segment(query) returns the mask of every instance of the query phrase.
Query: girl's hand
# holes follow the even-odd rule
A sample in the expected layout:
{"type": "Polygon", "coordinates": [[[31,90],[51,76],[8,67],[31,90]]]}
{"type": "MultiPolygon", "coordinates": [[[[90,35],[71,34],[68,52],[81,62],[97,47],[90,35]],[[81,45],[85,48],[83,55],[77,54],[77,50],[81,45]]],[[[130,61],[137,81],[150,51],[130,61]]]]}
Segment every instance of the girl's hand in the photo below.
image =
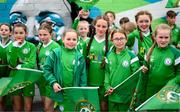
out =
{"type": "Polygon", "coordinates": [[[62,90],[61,86],[57,83],[54,83],[53,88],[55,93],[56,91],[56,93],[62,90]]]}
{"type": "Polygon", "coordinates": [[[114,89],[111,87],[106,93],[104,96],[111,95],[113,93],[114,89]]]}
{"type": "Polygon", "coordinates": [[[148,69],[147,67],[143,65],[142,70],[143,73],[147,73],[148,69]]]}
{"type": "Polygon", "coordinates": [[[83,10],[81,9],[78,14],[78,18],[80,18],[82,16],[83,12],[83,10]]]}
{"type": "Polygon", "coordinates": [[[16,40],[15,38],[15,43],[20,46],[23,42],[25,40],[21,38],[17,38],[16,40]]]}

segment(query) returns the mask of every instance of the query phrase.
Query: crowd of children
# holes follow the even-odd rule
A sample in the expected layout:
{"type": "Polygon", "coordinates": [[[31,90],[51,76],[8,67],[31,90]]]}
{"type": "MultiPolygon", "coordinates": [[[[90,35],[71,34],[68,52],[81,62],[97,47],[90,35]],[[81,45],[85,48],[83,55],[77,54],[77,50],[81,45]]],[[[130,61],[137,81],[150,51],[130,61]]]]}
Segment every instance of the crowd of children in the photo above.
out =
{"type": "MultiPolygon", "coordinates": [[[[89,10],[80,10],[78,15],[75,19],[71,29],[65,30],[61,40],[54,39],[54,32],[51,25],[47,24],[41,24],[38,30],[39,44],[35,43],[35,44],[25,41],[28,33],[27,26],[21,23],[17,23],[12,27],[6,23],[2,23],[0,26],[0,65],[8,65],[6,69],[0,72],[0,78],[5,77],[14,77],[9,75],[9,66],[11,69],[18,68],[27,68],[38,69],[44,71],[43,75],[36,83],[39,88],[44,110],[46,112],[52,112],[54,108],[59,109],[58,106],[61,102],[66,103],[70,101],[66,93],[61,91],[65,87],[81,87],[86,86],[95,87],[99,87],[98,93],[101,111],[128,111],[133,94],[129,94],[128,92],[131,87],[127,88],[127,93],[123,93],[123,97],[119,96],[113,88],[122,82],[141,67],[143,75],[148,77],[147,84],[144,98],[147,99],[156,93],[171,79],[180,74],[180,50],[179,52],[180,44],[180,28],[175,25],[176,17],[176,13],[171,10],[167,12],[167,23],[159,24],[154,31],[152,31],[151,24],[153,20],[153,15],[147,11],[139,11],[135,16],[135,23],[131,22],[127,17],[123,17],[119,22],[121,27],[116,26],[114,22],[116,18],[114,11],[107,11],[104,15],[96,17],[95,21],[89,18],[89,10]]],[[[32,111],[33,100],[35,88],[34,89],[35,84],[31,84],[22,89],[16,91],[10,94],[13,102],[13,110],[19,112],[24,110],[28,112],[32,111]]],[[[8,108],[5,104],[5,96],[0,97],[0,111],[4,111],[8,108]]],[[[64,107],[64,111],[68,111],[68,107],[64,107]]],[[[131,84],[136,86],[136,83],[131,84]]]]}

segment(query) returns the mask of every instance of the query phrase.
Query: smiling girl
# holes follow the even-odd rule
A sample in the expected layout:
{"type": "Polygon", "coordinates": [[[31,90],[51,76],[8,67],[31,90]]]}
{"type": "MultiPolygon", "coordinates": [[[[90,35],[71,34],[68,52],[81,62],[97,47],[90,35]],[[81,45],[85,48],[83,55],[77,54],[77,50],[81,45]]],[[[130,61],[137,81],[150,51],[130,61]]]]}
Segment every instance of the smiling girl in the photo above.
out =
{"type": "Polygon", "coordinates": [[[169,45],[171,37],[171,29],[168,25],[164,24],[159,24],[161,25],[158,25],[155,31],[155,42],[148,52],[146,59],[147,63],[149,64],[148,73],[149,78],[148,81],[146,95],[147,93],[146,98],[148,98],[155,94],[156,93],[171,79],[178,75],[180,75],[180,65],[179,67],[180,59],[180,51],[174,47],[173,47],[170,45],[169,45]]]}
{"type": "MultiPolygon", "coordinates": [[[[108,100],[108,106],[109,111],[127,111],[129,107],[132,96],[132,93],[128,92],[128,87],[126,93],[120,93],[124,95],[123,97],[119,95],[115,92],[113,88],[122,82],[132,74],[140,67],[139,62],[139,60],[137,56],[125,47],[125,46],[127,42],[127,37],[124,30],[114,30],[111,35],[112,43],[113,41],[114,46],[108,54],[107,59],[107,64],[105,74],[105,84],[106,93],[109,95],[108,100]]],[[[131,89],[133,88],[131,87],[130,87],[131,89]]]]}
{"type": "Polygon", "coordinates": [[[142,11],[138,12],[135,16],[136,23],[137,25],[137,29],[133,31],[133,32],[128,35],[128,41],[127,45],[131,47],[138,48],[134,50],[138,52],[135,53],[138,55],[138,56],[141,62],[142,61],[144,60],[144,55],[147,51],[147,49],[149,49],[153,43],[152,29],[151,28],[152,17],[151,13],[150,13],[147,11],[142,11]]]}
{"type": "MultiPolygon", "coordinates": [[[[85,61],[83,55],[76,49],[75,48],[77,44],[78,39],[78,35],[76,31],[71,29],[68,29],[64,34],[62,40],[64,44],[65,45],[55,49],[54,49],[46,59],[46,61],[44,65],[44,76],[51,86],[53,90],[51,91],[50,98],[51,98],[55,101],[61,104],[62,103],[69,103],[69,101],[66,93],[64,92],[62,92],[62,88],[67,87],[77,87],[86,86],[87,80],[86,74],[86,70],[85,61]],[[57,99],[62,99],[62,101],[61,101],[57,99]],[[59,97],[54,97],[57,96],[59,97]]],[[[68,107],[64,106],[64,111],[72,111],[71,107],[68,107]]]]}

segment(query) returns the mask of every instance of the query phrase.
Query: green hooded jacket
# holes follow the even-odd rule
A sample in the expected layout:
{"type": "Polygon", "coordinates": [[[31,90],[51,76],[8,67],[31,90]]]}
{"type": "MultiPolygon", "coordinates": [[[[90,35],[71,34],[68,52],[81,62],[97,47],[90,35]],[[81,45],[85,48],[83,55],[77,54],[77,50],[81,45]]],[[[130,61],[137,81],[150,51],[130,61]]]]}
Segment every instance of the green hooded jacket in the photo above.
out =
{"type": "MultiPolygon", "coordinates": [[[[46,61],[43,67],[44,72],[44,76],[47,81],[48,81],[51,86],[53,86],[53,84],[57,82],[58,83],[61,85],[63,85],[62,76],[63,73],[61,72],[63,71],[61,59],[62,53],[62,47],[61,47],[54,49],[51,53],[46,59],[46,61]]],[[[73,86],[75,87],[79,87],[86,86],[87,84],[86,67],[85,61],[83,56],[80,52],[76,50],[75,56],[74,73],[74,79],[73,86]]],[[[50,96],[53,100],[60,102],[63,100],[62,94],[61,92],[55,93],[53,89],[52,90],[50,96]]]]}

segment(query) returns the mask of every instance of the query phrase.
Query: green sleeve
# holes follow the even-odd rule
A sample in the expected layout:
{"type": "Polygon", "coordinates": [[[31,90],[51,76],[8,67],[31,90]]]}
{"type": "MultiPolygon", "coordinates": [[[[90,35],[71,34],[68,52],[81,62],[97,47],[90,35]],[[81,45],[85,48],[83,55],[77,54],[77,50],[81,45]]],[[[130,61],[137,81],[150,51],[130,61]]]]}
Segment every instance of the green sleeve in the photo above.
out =
{"type": "Polygon", "coordinates": [[[104,84],[106,91],[109,90],[110,86],[111,88],[110,83],[110,75],[109,64],[107,63],[105,67],[105,77],[104,84]]]}
{"type": "Polygon", "coordinates": [[[14,68],[18,65],[18,54],[20,50],[20,48],[16,47],[14,47],[11,43],[11,45],[8,50],[7,53],[7,60],[10,66],[14,68]]]}
{"type": "Polygon", "coordinates": [[[133,32],[128,35],[128,42],[126,44],[129,48],[133,48],[132,47],[134,44],[135,39],[136,35],[136,31],[138,30],[134,30],[133,32]]]}
{"type": "Polygon", "coordinates": [[[86,86],[87,86],[87,80],[86,69],[86,65],[84,57],[82,57],[81,62],[81,68],[80,66],[81,70],[79,71],[82,71],[80,77],[80,85],[81,87],[86,86]]]}
{"type": "Polygon", "coordinates": [[[76,18],[73,23],[72,26],[73,29],[76,30],[79,22],[80,20],[77,18],[76,18]]]}
{"type": "Polygon", "coordinates": [[[32,44],[30,47],[31,53],[30,51],[30,56],[29,56],[27,61],[20,66],[23,68],[35,68],[36,66],[36,50],[37,50],[35,46],[32,44]]]}
{"type": "Polygon", "coordinates": [[[139,69],[140,65],[138,57],[133,53],[130,51],[128,51],[128,52],[131,57],[131,69],[132,73],[133,73],[139,69]]]}
{"type": "Polygon", "coordinates": [[[54,83],[57,82],[57,81],[54,75],[54,70],[53,72],[54,64],[55,54],[56,53],[52,52],[50,54],[46,59],[45,63],[43,67],[44,74],[43,74],[45,78],[49,83],[49,84],[53,86],[54,83]]]}

